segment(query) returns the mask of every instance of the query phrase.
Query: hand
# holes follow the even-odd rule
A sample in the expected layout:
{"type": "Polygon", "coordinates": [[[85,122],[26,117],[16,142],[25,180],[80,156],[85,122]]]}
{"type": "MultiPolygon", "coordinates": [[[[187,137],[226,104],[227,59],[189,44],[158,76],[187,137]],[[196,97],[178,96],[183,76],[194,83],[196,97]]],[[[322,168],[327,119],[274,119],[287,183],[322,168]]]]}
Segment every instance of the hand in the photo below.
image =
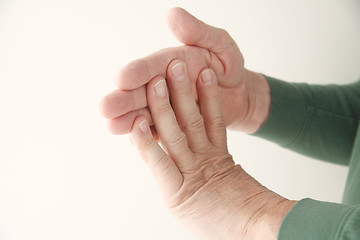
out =
{"type": "Polygon", "coordinates": [[[149,124],[153,124],[149,111],[146,96],[145,85],[156,76],[161,76],[165,77],[168,65],[174,59],[180,59],[186,63],[193,95],[197,101],[196,80],[203,69],[208,68],[213,69],[219,84],[219,95],[224,115],[226,126],[231,129],[239,130],[249,133],[256,132],[268,116],[270,107],[270,91],[266,79],[261,75],[244,69],[244,59],[236,43],[225,30],[210,26],[200,21],[181,8],[173,8],[168,15],[168,24],[170,29],[177,38],[186,45],[180,47],[164,49],[144,58],[133,61],[123,68],[116,77],[118,89],[108,95],[102,100],[101,107],[103,115],[109,119],[110,130],[115,134],[125,134],[129,132],[135,118],[140,115],[145,116],[149,124]]]}
{"type": "Polygon", "coordinates": [[[294,203],[272,192],[261,185],[244,171],[239,165],[235,165],[231,155],[227,152],[226,130],[219,99],[215,72],[209,69],[204,69],[200,74],[197,84],[199,107],[194,98],[184,62],[175,59],[169,66],[167,73],[167,78],[170,94],[168,93],[166,81],[163,76],[156,76],[147,85],[147,97],[153,121],[164,151],[151,134],[148,121],[145,116],[138,116],[132,126],[131,135],[132,141],[151,170],[160,187],[166,204],[172,214],[186,227],[202,239],[276,239],[279,228],[282,220],[294,203]],[[171,106],[169,101],[171,95],[171,106]]]}

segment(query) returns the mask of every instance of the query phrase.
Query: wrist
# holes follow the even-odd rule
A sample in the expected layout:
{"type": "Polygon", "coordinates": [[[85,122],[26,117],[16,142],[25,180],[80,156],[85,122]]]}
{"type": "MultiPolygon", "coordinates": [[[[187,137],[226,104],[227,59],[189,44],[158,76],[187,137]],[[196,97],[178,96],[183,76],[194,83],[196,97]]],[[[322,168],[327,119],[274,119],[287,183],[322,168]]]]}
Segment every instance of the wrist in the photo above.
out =
{"type": "Polygon", "coordinates": [[[257,228],[258,228],[257,235],[255,239],[274,239],[274,240],[278,239],[278,238],[280,227],[283,221],[287,214],[296,203],[296,201],[290,200],[284,198],[284,199],[274,203],[273,205],[269,205],[269,206],[260,219],[257,228]],[[267,238],[266,236],[271,236],[271,238],[267,238]]]}
{"type": "Polygon", "coordinates": [[[274,240],[278,239],[279,230],[282,223],[285,217],[290,210],[295,205],[296,201],[289,200],[271,191],[270,191],[265,194],[266,196],[260,196],[258,200],[253,201],[259,206],[259,210],[254,213],[251,219],[252,224],[248,230],[248,235],[249,239],[265,239],[274,240]]]}
{"type": "Polygon", "coordinates": [[[238,209],[238,211],[230,210],[235,214],[233,219],[237,219],[232,223],[235,223],[234,231],[228,239],[255,239],[253,240],[263,239],[276,240],[283,220],[292,207],[295,205],[296,201],[289,200],[266,188],[254,179],[242,169],[240,165],[236,165],[233,180],[235,181],[227,184],[233,186],[232,190],[229,194],[230,198],[233,198],[233,206],[238,209]]]}
{"type": "Polygon", "coordinates": [[[264,76],[258,73],[254,72],[250,72],[252,76],[254,87],[254,93],[255,97],[253,101],[255,102],[249,104],[254,106],[254,110],[252,116],[249,116],[251,120],[253,127],[251,131],[246,132],[250,134],[254,133],[261,128],[261,127],[265,122],[269,116],[270,112],[271,102],[271,91],[268,82],[264,76]]]}
{"type": "Polygon", "coordinates": [[[229,128],[240,131],[250,134],[254,133],[261,128],[261,127],[265,122],[270,114],[271,100],[270,86],[269,86],[268,82],[264,76],[258,73],[245,69],[246,74],[245,72],[244,76],[247,76],[242,80],[244,81],[243,88],[243,92],[247,95],[248,109],[246,115],[239,121],[234,125],[229,128]]]}

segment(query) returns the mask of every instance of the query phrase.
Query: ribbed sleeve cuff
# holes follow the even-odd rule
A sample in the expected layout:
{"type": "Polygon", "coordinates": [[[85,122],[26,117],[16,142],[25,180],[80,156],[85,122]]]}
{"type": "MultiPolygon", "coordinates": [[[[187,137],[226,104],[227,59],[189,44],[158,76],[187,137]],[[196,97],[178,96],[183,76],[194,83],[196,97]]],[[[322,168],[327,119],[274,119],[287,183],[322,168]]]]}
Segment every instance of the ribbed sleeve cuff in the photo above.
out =
{"type": "Polygon", "coordinates": [[[266,139],[285,147],[290,145],[296,140],[297,136],[301,133],[302,127],[305,123],[307,116],[310,112],[310,108],[308,103],[309,95],[306,84],[297,84],[281,81],[264,75],[270,85],[271,93],[271,104],[270,115],[262,127],[252,135],[266,139]]]}
{"type": "Polygon", "coordinates": [[[283,221],[280,228],[278,238],[280,240],[313,240],[321,240],[344,239],[351,240],[360,239],[360,206],[352,206],[334,203],[322,202],[306,198],[296,203],[286,216],[283,221]]]}

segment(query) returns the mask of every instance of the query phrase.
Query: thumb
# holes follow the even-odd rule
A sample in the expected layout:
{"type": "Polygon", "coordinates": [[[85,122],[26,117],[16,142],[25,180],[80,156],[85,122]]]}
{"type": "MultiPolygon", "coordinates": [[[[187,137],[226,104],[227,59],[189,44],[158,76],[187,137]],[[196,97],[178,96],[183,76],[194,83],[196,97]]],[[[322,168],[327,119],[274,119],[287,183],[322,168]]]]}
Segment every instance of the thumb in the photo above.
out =
{"type": "Polygon", "coordinates": [[[211,26],[199,20],[183,9],[178,7],[176,7],[169,10],[167,17],[168,26],[171,31],[178,40],[186,45],[190,45],[199,47],[204,48],[210,50],[215,53],[220,53],[232,46],[233,47],[237,47],[235,42],[225,30],[211,26]]]}
{"type": "Polygon", "coordinates": [[[183,9],[177,7],[169,10],[167,17],[169,28],[178,40],[186,45],[198,47],[209,50],[212,61],[208,67],[214,70],[218,78],[219,85],[226,87],[234,87],[239,83],[239,79],[244,79],[244,60],[238,46],[228,33],[223,29],[211,26],[199,20],[183,9]]]}

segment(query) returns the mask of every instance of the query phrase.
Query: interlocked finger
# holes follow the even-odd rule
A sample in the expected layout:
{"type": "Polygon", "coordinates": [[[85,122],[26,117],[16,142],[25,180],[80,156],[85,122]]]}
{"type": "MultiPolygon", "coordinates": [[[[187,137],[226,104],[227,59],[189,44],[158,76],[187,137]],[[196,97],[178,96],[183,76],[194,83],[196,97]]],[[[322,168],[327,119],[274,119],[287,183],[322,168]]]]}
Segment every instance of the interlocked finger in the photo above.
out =
{"type": "Polygon", "coordinates": [[[217,87],[217,83],[215,74],[211,69],[206,69],[201,73],[197,83],[199,95],[199,101],[200,109],[201,113],[205,120],[205,125],[208,138],[210,142],[216,146],[227,150],[227,144],[226,127],[218,94],[217,87]]]}
{"type": "Polygon", "coordinates": [[[179,170],[176,166],[173,161],[163,150],[155,140],[152,135],[149,126],[148,122],[144,116],[139,116],[141,117],[137,117],[132,128],[131,133],[131,139],[137,148],[147,165],[148,165],[160,187],[161,190],[165,196],[165,198],[169,198],[179,190],[183,181],[183,177],[179,170]]]}
{"type": "Polygon", "coordinates": [[[162,144],[164,146],[168,153],[174,160],[180,171],[188,171],[192,169],[194,165],[194,156],[192,152],[189,148],[185,134],[181,131],[174,113],[169,101],[169,95],[167,89],[167,85],[165,79],[162,77],[156,77],[150,81],[147,87],[147,95],[150,109],[154,124],[159,137],[162,144]]]}
{"type": "Polygon", "coordinates": [[[198,107],[192,92],[190,81],[187,74],[186,69],[185,63],[179,60],[175,60],[169,64],[167,78],[171,94],[171,102],[175,112],[177,119],[182,130],[186,135],[190,148],[194,151],[205,149],[205,147],[209,142],[205,130],[203,117],[201,115],[198,107]]]}

